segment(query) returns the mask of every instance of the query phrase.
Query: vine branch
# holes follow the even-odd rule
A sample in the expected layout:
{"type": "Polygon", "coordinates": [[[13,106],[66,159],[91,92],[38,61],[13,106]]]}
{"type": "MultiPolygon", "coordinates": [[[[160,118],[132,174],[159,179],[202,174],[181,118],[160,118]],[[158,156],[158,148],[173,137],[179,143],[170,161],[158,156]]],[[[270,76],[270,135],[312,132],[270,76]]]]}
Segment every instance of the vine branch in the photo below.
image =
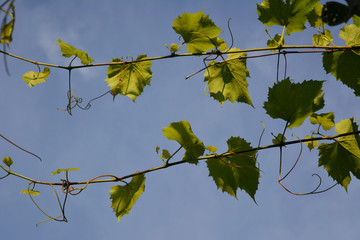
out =
{"type": "MultiPolygon", "coordinates": [[[[251,152],[256,152],[262,150],[279,147],[283,147],[287,145],[302,143],[306,142],[315,141],[334,140],[340,137],[358,134],[360,134],[360,130],[358,131],[345,133],[329,136],[317,137],[305,139],[300,139],[291,141],[283,142],[279,144],[268,145],[249,149],[245,150],[231,152],[227,152],[220,154],[213,154],[200,157],[196,160],[202,161],[201,160],[215,159],[214,158],[224,157],[241,154],[251,152]]],[[[122,181],[122,182],[126,179],[131,178],[135,176],[152,172],[156,171],[177,165],[187,163],[187,161],[181,160],[180,161],[170,162],[172,163],[167,162],[163,165],[138,172],[133,173],[122,177],[117,177],[113,175],[107,175],[103,175],[96,177],[89,181],[66,182],[67,186],[78,185],[86,185],[96,183],[117,182],[122,181]],[[111,176],[111,178],[95,180],[92,180],[102,177],[106,177],[111,176]]],[[[49,182],[39,181],[19,174],[7,169],[0,164],[0,167],[9,175],[13,175],[37,184],[46,185],[59,186],[63,186],[65,182],[49,182]]],[[[179,149],[170,157],[172,158],[180,149],[179,149]]]]}

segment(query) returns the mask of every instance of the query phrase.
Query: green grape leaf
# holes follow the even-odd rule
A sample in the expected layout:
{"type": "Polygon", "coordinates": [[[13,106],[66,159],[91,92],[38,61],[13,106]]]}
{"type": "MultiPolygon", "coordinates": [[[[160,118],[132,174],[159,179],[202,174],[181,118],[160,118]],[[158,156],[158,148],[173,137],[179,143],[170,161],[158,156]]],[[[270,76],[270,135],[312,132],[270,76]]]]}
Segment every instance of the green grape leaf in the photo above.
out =
{"type": "Polygon", "coordinates": [[[9,156],[5,157],[2,159],[2,160],[7,167],[8,165],[9,169],[10,167],[13,163],[13,161],[11,157],[9,156]]]}
{"type": "Polygon", "coordinates": [[[209,152],[214,153],[218,150],[217,147],[213,146],[206,146],[206,150],[211,151],[209,152]]]}
{"type": "Polygon", "coordinates": [[[316,111],[320,109],[324,105],[318,105],[323,102],[321,100],[322,87],[323,81],[317,81],[311,80],[300,83],[295,83],[291,82],[289,78],[288,78],[276,84],[271,88],[269,88],[268,97],[268,101],[264,103],[264,108],[269,116],[275,119],[278,118],[282,119],[286,121],[290,124],[288,128],[298,127],[302,124],[304,120],[316,111]]]}
{"type": "Polygon", "coordinates": [[[140,196],[145,190],[145,179],[146,179],[144,174],[133,176],[131,182],[123,186],[117,185],[111,187],[110,194],[110,198],[112,202],[111,207],[115,213],[116,217],[118,217],[118,222],[124,214],[128,214],[135,203],[140,196]]]}
{"type": "Polygon", "coordinates": [[[185,120],[182,121],[170,123],[170,126],[163,128],[163,134],[170,140],[175,140],[186,150],[184,155],[183,160],[193,164],[198,164],[198,157],[203,155],[205,148],[204,144],[195,136],[193,132],[189,123],[185,120]]]}
{"type": "Polygon", "coordinates": [[[164,149],[162,151],[161,157],[164,159],[168,159],[172,156],[171,155],[168,150],[164,149]]]}
{"type": "Polygon", "coordinates": [[[327,73],[331,73],[338,80],[350,88],[353,89],[356,96],[360,96],[360,68],[357,66],[360,66],[360,56],[352,51],[342,51],[338,52],[323,53],[323,66],[326,72],[327,73]]]}
{"type": "MultiPolygon", "coordinates": [[[[314,140],[312,141],[306,141],[305,143],[309,149],[310,151],[318,146],[318,140],[314,140]]],[[[311,136],[307,135],[306,134],[305,139],[308,139],[313,138],[311,136]]]]}
{"type": "Polygon", "coordinates": [[[307,22],[307,16],[311,11],[319,2],[319,0],[287,0],[284,3],[283,0],[264,0],[261,4],[257,4],[257,10],[259,17],[258,19],[265,25],[270,27],[274,25],[286,26],[286,30],[285,34],[288,35],[295,32],[300,32],[306,28],[304,24],[307,22]]]}
{"type": "Polygon", "coordinates": [[[61,49],[62,55],[63,56],[68,58],[72,56],[74,56],[78,57],[81,61],[81,63],[87,65],[94,61],[95,60],[88,56],[88,53],[87,53],[72,46],[68,44],[63,42],[59,39],[57,41],[61,49]]]}
{"type": "Polygon", "coordinates": [[[21,190],[21,192],[23,195],[27,194],[31,195],[36,196],[40,195],[40,192],[39,191],[29,190],[31,189],[27,189],[25,190],[21,190]]]}
{"type": "Polygon", "coordinates": [[[179,50],[179,46],[177,44],[173,43],[171,43],[169,50],[173,53],[177,52],[179,50]]]}
{"type": "Polygon", "coordinates": [[[320,34],[314,34],[312,40],[314,45],[323,46],[328,46],[333,40],[330,30],[326,29],[325,28],[325,32],[320,34]]]}
{"type": "MultiPolygon", "coordinates": [[[[114,96],[118,94],[130,97],[134,101],[142,93],[145,86],[150,84],[151,78],[153,74],[150,68],[152,63],[149,61],[141,61],[139,62],[134,62],[122,65],[111,65],[108,67],[107,78],[104,80],[107,81],[110,88],[114,96]]],[[[147,55],[139,55],[136,60],[142,60],[147,58],[147,55]]],[[[114,63],[119,62],[123,62],[119,59],[113,59],[112,62],[114,63]]]]}
{"type": "Polygon", "coordinates": [[[283,134],[279,133],[272,141],[272,143],[276,145],[279,144],[283,144],[285,142],[286,138],[287,137],[283,136],[283,134]]]}
{"type": "Polygon", "coordinates": [[[344,42],[345,40],[347,46],[360,46],[360,27],[354,24],[349,24],[351,25],[346,25],[340,30],[339,35],[340,38],[344,39],[344,42]]]}
{"type": "MultiPolygon", "coordinates": [[[[360,143],[360,138],[358,134],[354,135],[350,135],[339,138],[336,142],[329,144],[322,143],[318,148],[319,150],[319,166],[323,166],[327,171],[329,175],[339,184],[343,186],[346,191],[349,184],[351,180],[351,172],[356,178],[360,179],[360,151],[359,147],[360,143]]],[[[339,134],[344,133],[358,131],[358,127],[356,123],[354,123],[353,119],[346,119],[341,121],[335,125],[335,129],[339,134]]]]}
{"type": "MultiPolygon", "coordinates": [[[[281,40],[281,35],[277,34],[276,34],[273,39],[267,41],[267,46],[270,47],[279,47],[285,45],[285,41],[283,37],[281,40]]],[[[273,49],[272,51],[274,51],[273,49]]]]}
{"type": "MultiPolygon", "coordinates": [[[[338,141],[344,148],[355,156],[359,159],[360,159],[360,148],[359,150],[360,139],[359,134],[355,134],[357,135],[352,135],[344,136],[339,138],[338,141]]],[[[358,127],[356,123],[355,124],[354,119],[346,119],[341,121],[335,125],[335,131],[339,134],[345,133],[354,132],[358,131],[358,127]]]]}
{"type": "Polygon", "coordinates": [[[324,94],[322,94],[322,95],[315,98],[313,104],[313,112],[316,112],[322,109],[325,105],[324,94]]]}
{"type": "Polygon", "coordinates": [[[318,124],[322,126],[324,130],[330,130],[335,124],[334,119],[335,117],[333,112],[328,113],[318,114],[315,113],[310,116],[310,122],[315,125],[318,124]]]}
{"type": "Polygon", "coordinates": [[[360,16],[356,15],[355,14],[352,18],[353,22],[356,26],[360,26],[360,16]]]}
{"type": "MultiPolygon", "coordinates": [[[[226,61],[221,62],[217,63],[213,61],[209,63],[209,66],[204,75],[204,81],[208,84],[210,95],[222,105],[226,100],[230,100],[233,104],[236,101],[246,103],[252,106],[252,102],[248,90],[248,85],[246,77],[250,77],[245,58],[237,59],[234,58],[245,57],[246,53],[229,54],[229,55],[226,61]],[[230,61],[229,59],[235,59],[230,61]]],[[[230,49],[234,51],[240,50],[236,48],[230,49]]]]}
{"type": "Polygon", "coordinates": [[[315,28],[318,27],[324,26],[325,24],[322,20],[321,14],[322,16],[323,5],[319,3],[310,11],[310,12],[307,16],[310,26],[315,28]]]}
{"type": "Polygon", "coordinates": [[[76,171],[80,169],[78,168],[69,168],[65,169],[59,169],[56,171],[51,172],[52,175],[54,175],[58,174],[62,172],[66,172],[65,173],[69,171],[76,171]]]}
{"type": "Polygon", "coordinates": [[[3,22],[1,29],[1,36],[0,43],[9,45],[12,40],[12,34],[14,29],[15,17],[14,0],[12,0],[9,5],[9,10],[11,10],[7,12],[3,11],[12,18],[11,19],[9,22],[3,22]]]}
{"type": "MultiPolygon", "coordinates": [[[[213,179],[218,188],[232,196],[237,197],[237,190],[238,188],[246,191],[251,197],[255,202],[255,194],[258,188],[259,180],[259,170],[256,166],[256,161],[254,152],[249,152],[245,153],[223,156],[218,156],[218,158],[210,159],[207,160],[207,166],[209,170],[209,174],[213,179]]],[[[232,137],[227,141],[228,147],[228,151],[229,153],[252,149],[249,143],[243,139],[239,137],[232,137]]]]}
{"type": "Polygon", "coordinates": [[[201,11],[196,13],[184,13],[174,20],[173,24],[173,28],[175,32],[181,35],[187,45],[187,50],[191,53],[201,53],[212,49],[217,46],[220,50],[224,50],[227,48],[226,44],[223,39],[217,38],[221,31],[221,29],[217,27],[211,19],[201,11]]]}
{"type": "Polygon", "coordinates": [[[46,82],[46,79],[49,77],[50,73],[50,69],[47,67],[46,66],[42,72],[38,72],[30,71],[24,74],[23,73],[22,79],[27,83],[29,87],[32,87],[40,83],[46,82]]]}

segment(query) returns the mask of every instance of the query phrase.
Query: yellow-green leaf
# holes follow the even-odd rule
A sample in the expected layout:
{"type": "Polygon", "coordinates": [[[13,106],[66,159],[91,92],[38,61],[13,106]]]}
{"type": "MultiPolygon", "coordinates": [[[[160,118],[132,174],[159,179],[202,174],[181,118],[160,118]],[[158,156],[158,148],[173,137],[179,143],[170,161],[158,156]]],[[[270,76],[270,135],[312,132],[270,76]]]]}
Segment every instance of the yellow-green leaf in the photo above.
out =
{"type": "Polygon", "coordinates": [[[123,186],[117,185],[111,187],[110,194],[110,198],[112,201],[111,207],[115,213],[116,217],[118,217],[118,222],[123,215],[128,214],[135,203],[140,196],[145,190],[145,178],[144,174],[140,174],[133,177],[130,183],[123,186]]]}
{"type": "MultiPolygon", "coordinates": [[[[110,65],[108,68],[107,77],[105,80],[108,84],[111,89],[113,95],[121,94],[130,98],[134,101],[142,93],[145,86],[150,85],[151,78],[153,74],[150,68],[152,63],[149,61],[139,61],[141,62],[130,63],[122,65],[110,65]]],[[[136,60],[146,59],[148,55],[139,55],[136,60]]],[[[117,63],[123,62],[119,59],[113,59],[112,62],[117,63]]]]}
{"type": "Polygon", "coordinates": [[[11,157],[9,156],[5,157],[2,159],[2,160],[6,166],[10,167],[13,163],[13,161],[11,157]]]}
{"type": "Polygon", "coordinates": [[[23,195],[28,194],[35,196],[37,196],[41,194],[39,193],[41,192],[27,189],[25,190],[21,190],[21,192],[23,195]]]}
{"type": "MultiPolygon", "coordinates": [[[[225,157],[224,156],[220,156],[217,158],[207,160],[207,166],[209,170],[209,176],[211,176],[219,189],[237,198],[237,189],[241,189],[246,191],[251,197],[255,202],[255,194],[258,188],[259,181],[258,180],[260,176],[259,170],[256,166],[255,151],[254,152],[250,152],[239,154],[230,155],[225,157]]],[[[232,137],[227,141],[228,147],[228,151],[229,153],[252,149],[251,148],[250,143],[239,137],[232,137]]]]}
{"type": "Polygon", "coordinates": [[[170,140],[174,140],[178,142],[186,151],[183,157],[183,160],[197,165],[199,156],[203,155],[205,148],[204,144],[197,138],[193,132],[189,123],[185,120],[182,121],[170,123],[170,126],[163,128],[163,134],[170,140]]]}
{"type": "MultiPolygon", "coordinates": [[[[210,95],[222,105],[226,100],[228,100],[233,103],[235,102],[241,102],[246,103],[252,106],[252,102],[248,90],[248,83],[246,78],[250,76],[249,71],[246,65],[246,59],[240,57],[246,57],[246,53],[235,53],[233,54],[228,54],[227,60],[219,63],[212,61],[209,66],[204,75],[204,81],[208,83],[210,95]]],[[[241,49],[233,48],[230,50],[236,51],[241,49]]]]}
{"type": "Polygon", "coordinates": [[[181,35],[187,45],[187,50],[191,53],[199,53],[207,51],[217,47],[221,50],[225,50],[227,48],[226,44],[223,39],[217,38],[221,31],[221,29],[217,27],[211,19],[201,11],[196,13],[184,13],[174,20],[173,24],[173,28],[175,32],[181,35]]]}
{"type": "Polygon", "coordinates": [[[46,79],[49,77],[50,73],[50,69],[47,67],[46,66],[42,72],[38,72],[30,71],[24,74],[23,73],[22,79],[31,87],[32,87],[40,83],[46,82],[46,79]]]}
{"type": "Polygon", "coordinates": [[[211,153],[215,153],[217,151],[217,147],[213,146],[206,146],[206,150],[210,151],[211,153]]]}
{"type": "Polygon", "coordinates": [[[69,57],[74,56],[78,57],[81,61],[81,63],[87,65],[94,61],[95,60],[88,56],[88,53],[78,49],[68,44],[63,42],[59,39],[57,41],[61,49],[62,54],[63,56],[68,58],[69,57]]]}
{"type": "Polygon", "coordinates": [[[10,11],[4,13],[11,17],[11,20],[8,22],[3,22],[3,24],[1,30],[1,36],[0,43],[9,45],[9,44],[12,40],[12,34],[14,29],[15,17],[14,0],[13,0],[10,2],[9,9],[10,11]]]}
{"type": "Polygon", "coordinates": [[[51,172],[52,175],[54,175],[58,174],[62,172],[75,171],[79,170],[79,168],[68,168],[66,169],[59,169],[56,171],[51,172]]]}

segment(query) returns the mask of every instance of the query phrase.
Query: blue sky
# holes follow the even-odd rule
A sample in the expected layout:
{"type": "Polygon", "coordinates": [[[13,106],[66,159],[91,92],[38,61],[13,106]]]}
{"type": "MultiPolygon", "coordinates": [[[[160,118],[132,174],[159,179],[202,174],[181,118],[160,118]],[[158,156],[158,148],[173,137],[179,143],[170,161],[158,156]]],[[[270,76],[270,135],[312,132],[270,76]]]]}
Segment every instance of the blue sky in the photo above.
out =
{"type": "MultiPolygon", "coordinates": [[[[282,131],[285,122],[269,118],[262,107],[269,88],[276,79],[276,57],[247,60],[250,72],[249,89],[255,108],[243,104],[227,102],[222,106],[204,93],[203,72],[185,81],[185,77],[203,67],[202,58],[192,57],[153,62],[152,69],[154,74],[151,83],[134,103],[128,97],[118,97],[113,101],[111,95],[94,102],[88,111],[73,109],[73,117],[56,109],[66,107],[67,71],[53,69],[47,82],[30,89],[21,79],[22,74],[31,70],[36,71],[36,66],[7,57],[11,76],[7,76],[4,70],[0,71],[2,85],[0,89],[1,133],[21,146],[41,156],[43,163],[4,141],[0,141],[1,158],[10,154],[14,161],[12,171],[43,181],[58,181],[59,177],[51,176],[50,172],[60,168],[79,167],[79,171],[70,174],[70,180],[88,180],[97,175],[110,174],[120,176],[162,165],[155,151],[157,145],[174,152],[178,145],[162,136],[162,128],[175,121],[188,120],[195,134],[207,145],[217,146],[220,153],[227,150],[226,140],[232,136],[239,136],[256,146],[262,130],[261,119],[267,127],[262,142],[265,146],[271,143],[272,135],[282,131]]],[[[258,205],[243,191],[238,191],[238,200],[219,190],[209,175],[204,161],[197,166],[186,164],[147,174],[145,192],[136,203],[128,216],[124,216],[119,223],[110,207],[109,190],[115,184],[93,184],[76,197],[69,197],[66,207],[68,223],[48,222],[34,226],[46,218],[20,190],[27,188],[27,182],[12,176],[0,181],[1,194],[0,207],[0,230],[2,239],[21,239],[25,238],[50,239],[187,239],[355,239],[359,227],[360,197],[360,184],[354,178],[347,192],[339,186],[323,194],[301,197],[290,195],[277,184],[279,149],[260,152],[258,160],[261,164],[261,178],[256,198],[258,205]]],[[[232,17],[231,26],[236,47],[244,49],[266,46],[267,37],[264,26],[257,20],[256,1],[92,1],[33,1],[17,0],[14,39],[8,52],[37,61],[65,65],[70,61],[62,57],[56,39],[61,40],[87,52],[98,63],[110,62],[112,58],[118,58],[143,54],[153,57],[169,54],[164,44],[181,43],[171,26],[174,19],[184,12],[197,12],[203,10],[224,32],[220,36],[230,43],[230,36],[227,30],[227,20],[232,17]]],[[[336,121],[353,116],[360,120],[359,101],[348,88],[323,71],[320,55],[288,55],[288,74],[293,81],[314,80],[327,80],[324,85],[326,106],[321,112],[335,111],[336,121]]],[[[304,149],[299,165],[285,183],[293,190],[299,192],[311,191],[317,184],[317,179],[310,175],[317,173],[323,177],[324,188],[333,184],[324,169],[317,167],[317,152],[304,149]]],[[[107,91],[106,75],[107,66],[73,71],[72,86],[74,93],[86,101],[107,91]]],[[[54,216],[60,215],[55,196],[49,187],[37,186],[42,195],[35,198],[45,211],[54,216]]],[[[311,44],[311,37],[315,30],[309,29],[303,33],[290,35],[286,40],[288,44],[311,44]]],[[[299,146],[287,146],[283,168],[289,169],[299,153],[299,146]]],[[[307,119],[303,127],[289,131],[288,139],[296,139],[291,132],[303,137],[315,129],[307,119]]],[[[273,35],[281,30],[273,26],[270,31],[273,35]]],[[[335,39],[336,44],[343,45],[343,40],[335,39]]],[[[338,28],[332,28],[333,36],[338,28]]],[[[175,160],[181,160],[181,153],[175,160]]]]}

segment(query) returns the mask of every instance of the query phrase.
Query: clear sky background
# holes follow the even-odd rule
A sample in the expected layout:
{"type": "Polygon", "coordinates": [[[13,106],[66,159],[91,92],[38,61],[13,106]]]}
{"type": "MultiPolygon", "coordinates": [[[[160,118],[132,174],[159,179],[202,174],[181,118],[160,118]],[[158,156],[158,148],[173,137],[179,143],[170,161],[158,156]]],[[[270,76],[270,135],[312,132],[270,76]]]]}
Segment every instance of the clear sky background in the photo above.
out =
{"type": "MultiPolygon", "coordinates": [[[[0,132],[21,146],[41,156],[43,163],[4,141],[0,141],[0,157],[11,156],[14,161],[12,171],[43,181],[59,181],[60,175],[52,176],[50,172],[60,168],[78,167],[79,171],[70,173],[70,181],[88,180],[98,175],[109,174],[120,176],[162,165],[155,151],[157,144],[173,152],[179,147],[176,142],[167,140],[162,134],[162,128],[181,120],[188,120],[194,132],[204,144],[218,147],[219,153],[227,151],[226,140],[232,136],[240,136],[256,147],[262,130],[261,119],[267,127],[261,144],[271,144],[272,135],[281,132],[285,123],[268,117],[262,107],[267,98],[268,89],[276,79],[276,57],[247,60],[250,72],[249,89],[255,108],[243,104],[227,102],[222,106],[204,93],[203,72],[185,81],[185,77],[203,67],[202,59],[198,57],[171,59],[153,62],[152,69],[154,74],[151,83],[134,103],[128,97],[116,97],[115,102],[110,95],[93,102],[89,111],[74,109],[72,117],[56,108],[67,108],[67,71],[52,68],[47,82],[30,89],[21,77],[26,71],[37,70],[37,66],[7,57],[11,77],[5,74],[2,59],[0,98],[0,132]]],[[[360,183],[355,179],[351,182],[347,192],[339,186],[323,194],[299,197],[287,193],[277,182],[279,162],[279,149],[261,151],[258,160],[261,165],[261,179],[256,197],[257,205],[244,191],[238,191],[238,200],[219,190],[208,174],[205,162],[194,165],[185,164],[148,174],[145,189],[128,216],[124,216],[119,223],[110,207],[109,190],[114,184],[93,184],[76,197],[69,196],[66,208],[67,223],[47,222],[35,227],[36,223],[47,219],[26,196],[22,196],[19,191],[27,188],[27,182],[12,176],[0,181],[0,239],[209,239],[354,239],[358,237],[360,206],[360,183]]],[[[68,65],[69,59],[63,58],[56,40],[59,39],[89,53],[96,63],[112,62],[110,59],[145,54],[152,57],[170,54],[164,44],[181,43],[171,24],[177,16],[185,12],[197,12],[204,9],[217,26],[224,30],[220,37],[231,43],[226,21],[231,18],[231,28],[234,35],[234,46],[242,49],[265,47],[268,39],[263,25],[257,20],[256,5],[259,1],[194,1],[190,0],[172,1],[33,1],[17,0],[15,4],[16,14],[15,30],[9,52],[35,61],[68,65]]],[[[296,82],[311,79],[328,81],[324,84],[326,107],[319,112],[335,112],[336,122],[353,116],[360,120],[359,101],[349,89],[324,72],[320,54],[288,55],[288,75],[296,82]]],[[[317,151],[310,152],[304,145],[303,154],[295,171],[284,183],[295,192],[312,191],[319,180],[311,175],[315,173],[323,177],[323,189],[334,184],[324,169],[317,167],[317,151]]],[[[72,88],[76,95],[87,101],[109,90],[105,81],[107,66],[73,71],[72,88]]],[[[36,198],[40,206],[54,217],[60,215],[54,192],[48,187],[38,186],[41,195],[36,198]]],[[[304,33],[292,34],[286,38],[287,44],[312,44],[311,37],[316,29],[308,29],[304,33]]],[[[284,171],[292,166],[300,150],[300,146],[289,146],[285,148],[284,171]]],[[[290,133],[295,133],[302,138],[316,128],[307,119],[304,126],[288,132],[287,140],[296,140],[290,133]]],[[[338,28],[331,28],[337,44],[345,44],[335,36],[338,28]]],[[[271,27],[270,34],[281,33],[280,28],[271,27]]],[[[182,153],[174,159],[180,161],[182,153]]]]}

